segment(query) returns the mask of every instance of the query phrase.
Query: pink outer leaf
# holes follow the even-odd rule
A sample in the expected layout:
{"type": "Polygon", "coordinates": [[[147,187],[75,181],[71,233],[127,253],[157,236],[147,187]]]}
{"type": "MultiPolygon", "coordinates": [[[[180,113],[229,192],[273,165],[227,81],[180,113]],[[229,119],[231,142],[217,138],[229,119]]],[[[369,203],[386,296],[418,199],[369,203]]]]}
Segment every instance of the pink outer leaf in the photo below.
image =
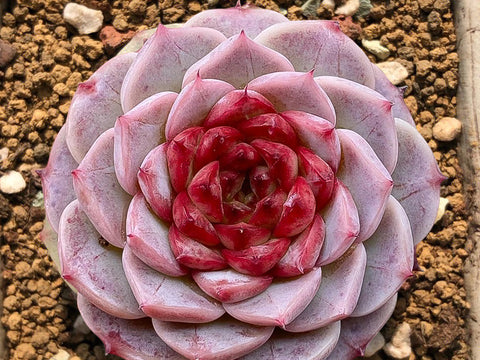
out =
{"type": "Polygon", "coordinates": [[[105,345],[106,353],[119,356],[126,359],[135,360],[184,360],[186,359],[174,351],[160,339],[154,330],[150,319],[127,320],[112,316],[102,311],[91,303],[83,296],[79,294],[77,297],[77,304],[82,317],[87,325],[102,341],[105,345]]]}
{"type": "Polygon", "coordinates": [[[159,144],[165,141],[165,136],[164,129],[167,117],[177,94],[170,92],[164,92],[151,96],[143,101],[128,112],[117,119],[114,129],[114,157],[115,169],[118,180],[122,186],[130,195],[134,195],[138,191],[137,174],[138,170],[145,156],[155,147],[159,144]]]}
{"type": "Polygon", "coordinates": [[[165,130],[167,142],[171,140],[182,131],[190,127],[201,126],[204,120],[213,106],[224,96],[235,88],[233,86],[223,81],[212,79],[203,80],[199,75],[189,84],[183,88],[173,106],[167,121],[165,130]]]}
{"type": "Polygon", "coordinates": [[[320,117],[301,111],[284,111],[281,115],[294,129],[302,144],[311,150],[328,164],[334,172],[336,172],[340,163],[341,155],[340,141],[335,130],[335,126],[330,122],[320,117]]]}
{"type": "Polygon", "coordinates": [[[355,202],[358,211],[360,222],[360,232],[356,241],[360,242],[369,238],[376,229],[383,215],[393,184],[391,176],[367,142],[359,135],[351,130],[341,129],[337,131],[339,136],[342,149],[342,157],[343,161],[337,174],[338,178],[342,180],[349,190],[355,202]]]}
{"type": "Polygon", "coordinates": [[[374,89],[381,94],[386,98],[393,103],[392,110],[394,118],[399,118],[405,121],[411,125],[415,127],[415,123],[409,110],[404,101],[403,91],[398,88],[391,83],[380,68],[376,64],[371,64],[375,78],[375,84],[374,89]]]}
{"type": "Polygon", "coordinates": [[[319,288],[322,276],[322,272],[320,268],[314,268],[311,272],[298,277],[286,279],[275,279],[271,285],[263,292],[256,296],[243,301],[231,304],[224,304],[225,310],[232,316],[244,322],[257,325],[270,326],[279,326],[283,328],[294,320],[308,305],[315,295],[319,288]]]}
{"type": "Polygon", "coordinates": [[[67,143],[73,157],[80,162],[94,142],[104,131],[114,126],[117,117],[123,114],[122,108],[120,102],[120,91],[125,74],[136,57],[136,53],[127,53],[113,58],[100,67],[87,81],[79,85],[73,98],[69,109],[66,123],[67,133],[67,143]]]}
{"type": "Polygon", "coordinates": [[[123,252],[123,267],[131,288],[143,312],[149,316],[164,321],[170,321],[192,323],[201,323],[210,322],[222,316],[225,312],[221,304],[215,300],[207,296],[192,280],[187,277],[179,278],[170,277],[162,274],[149,267],[134,255],[127,245],[123,252]]]}
{"type": "Polygon", "coordinates": [[[359,356],[363,356],[366,346],[381,329],[391,316],[395,308],[397,298],[396,294],[386,302],[382,307],[370,314],[358,318],[351,317],[341,321],[341,332],[337,345],[334,350],[326,360],[352,360],[359,356]]]}
{"type": "Polygon", "coordinates": [[[167,143],[163,143],[150,151],[141,164],[137,177],[140,188],[144,195],[146,200],[156,215],[165,222],[173,222],[172,213],[172,209],[174,193],[171,184],[168,170],[167,157],[167,143]]]}
{"type": "Polygon", "coordinates": [[[352,316],[362,316],[370,313],[381,307],[385,302],[395,294],[406,279],[413,275],[412,271],[414,263],[414,249],[412,235],[409,220],[404,210],[395,198],[390,195],[383,218],[376,231],[368,240],[364,242],[367,254],[367,260],[365,276],[363,280],[362,289],[358,303],[352,316]]]}
{"type": "Polygon", "coordinates": [[[294,71],[293,67],[286,57],[268,48],[253,41],[242,31],[240,34],[233,36],[221,44],[211,52],[188,69],[183,80],[183,88],[197,77],[198,72],[202,78],[211,78],[225,81],[232,85],[238,89],[244,88],[249,81],[265,74],[278,71],[294,71]]]}
{"type": "Polygon", "coordinates": [[[316,265],[319,266],[324,266],[336,260],[350,247],[357,237],[360,229],[359,217],[356,206],[350,193],[345,185],[341,181],[337,179],[332,198],[330,203],[321,214],[325,222],[325,238],[320,255],[316,265]]]}
{"type": "Polygon", "coordinates": [[[437,213],[439,202],[440,185],[445,178],[440,171],[431,150],[425,141],[415,128],[396,118],[397,133],[399,140],[399,155],[396,168],[392,175],[394,182],[394,187],[391,194],[398,200],[406,212],[412,228],[413,239],[415,244],[419,243],[428,233],[433,225],[437,213]]]}
{"type": "MultiPolygon", "coordinates": [[[[332,352],[339,338],[341,326],[339,321],[328,326],[310,332],[294,334],[281,331],[277,329],[270,339],[260,348],[241,358],[238,360],[323,360],[332,352]]],[[[342,358],[337,358],[334,360],[345,360],[342,358]]]]}
{"type": "Polygon", "coordinates": [[[187,270],[177,262],[173,253],[170,247],[168,235],[169,227],[157,218],[150,210],[143,195],[139,193],[134,196],[131,202],[128,210],[126,223],[127,241],[128,246],[135,255],[149,266],[166,275],[173,276],[181,276],[187,274],[187,270]]]}
{"type": "Polygon", "coordinates": [[[231,269],[225,269],[225,270],[201,272],[194,272],[192,275],[194,280],[204,292],[223,303],[231,303],[241,301],[257,295],[262,292],[271,284],[273,277],[268,275],[262,276],[252,276],[239,273],[231,269]]]}
{"type": "Polygon", "coordinates": [[[219,44],[225,40],[225,36],[216,30],[203,28],[186,28],[168,29],[161,24],[154,35],[146,41],[126,75],[121,90],[121,104],[125,113],[143,100],[156,93],[164,91],[180,91],[182,78],[185,72],[189,67],[211,51],[219,44]]]}
{"type": "Polygon", "coordinates": [[[67,205],[76,198],[73,187],[73,181],[70,173],[79,165],[72,156],[66,144],[66,127],[62,127],[59,132],[52,147],[47,166],[38,172],[41,178],[44,196],[45,208],[47,217],[53,229],[58,233],[58,226],[61,214],[67,205]]]}
{"type": "Polygon", "coordinates": [[[295,110],[307,112],[330,121],[334,126],[336,122],[335,111],[331,102],[326,94],[314,80],[311,72],[307,73],[293,72],[277,72],[261,76],[248,83],[247,88],[258,92],[267,98],[274,106],[279,113],[288,110],[295,110]]]}
{"type": "Polygon", "coordinates": [[[314,219],[308,227],[300,234],[298,236],[289,247],[286,254],[282,257],[273,270],[272,274],[276,276],[295,276],[303,274],[311,270],[315,265],[321,250],[325,235],[325,225],[322,218],[318,215],[315,215],[314,219]]]}
{"type": "Polygon", "coordinates": [[[237,6],[233,8],[223,9],[215,9],[203,11],[189,19],[184,26],[187,27],[206,27],[215,29],[223,33],[226,37],[230,37],[239,33],[244,30],[248,36],[252,38],[256,36],[265,29],[274,24],[282,22],[288,22],[287,18],[277,12],[260,8],[248,4],[243,6],[237,6]]]}
{"type": "Polygon", "coordinates": [[[75,192],[83,211],[85,212],[100,234],[111,244],[118,247],[123,247],[126,241],[125,226],[125,219],[131,196],[122,189],[115,175],[113,154],[114,152],[114,130],[112,127],[100,136],[86,155],[77,169],[73,171],[73,181],[75,192]]]}
{"type": "Polygon", "coordinates": [[[389,172],[392,173],[396,164],[398,152],[398,145],[394,120],[392,113],[392,103],[375,91],[367,87],[349,80],[333,77],[326,76],[314,78],[315,80],[327,94],[335,107],[337,119],[337,128],[345,128],[354,131],[360,135],[367,141],[389,172]]]}
{"type": "Polygon", "coordinates": [[[266,342],[270,337],[275,327],[259,327],[246,324],[225,316],[220,319],[210,323],[204,324],[189,324],[165,322],[153,319],[153,325],[160,338],[173,349],[187,358],[191,360],[229,360],[236,359],[252,351],[266,342]]]}
{"type": "Polygon", "coordinates": [[[62,277],[70,283],[84,296],[91,302],[104,311],[114,316],[127,319],[141,318],[145,316],[139,307],[125,277],[121,261],[121,250],[113,247],[103,247],[99,242],[102,238],[81,209],[77,199],[67,206],[62,215],[60,222],[58,247],[62,277]]]}
{"type": "Polygon", "coordinates": [[[355,248],[350,250],[337,261],[322,268],[323,274],[323,278],[320,287],[315,296],[308,306],[293,322],[286,326],[286,331],[297,332],[302,332],[309,331],[320,328],[342,319],[348,316],[354,311],[361,289],[367,257],[363,244],[358,244],[355,248]]]}
{"type": "Polygon", "coordinates": [[[340,30],[338,23],[331,21],[294,21],[296,22],[281,23],[271,26],[258,35],[254,40],[286,56],[292,63],[296,71],[305,72],[314,69],[313,76],[327,75],[345,78],[365,85],[374,88],[375,81],[371,63],[368,58],[354,42],[340,30]]]}

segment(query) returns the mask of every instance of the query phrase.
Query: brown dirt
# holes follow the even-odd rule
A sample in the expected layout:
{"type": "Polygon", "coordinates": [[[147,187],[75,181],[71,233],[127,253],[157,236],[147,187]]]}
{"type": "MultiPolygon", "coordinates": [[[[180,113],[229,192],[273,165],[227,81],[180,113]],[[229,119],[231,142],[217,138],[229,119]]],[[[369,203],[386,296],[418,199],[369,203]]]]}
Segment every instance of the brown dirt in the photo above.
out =
{"type": "MultiPolygon", "coordinates": [[[[10,155],[0,165],[0,175],[7,170],[16,170],[22,173],[27,183],[26,189],[15,195],[0,194],[1,257],[4,268],[3,276],[4,288],[2,323],[6,331],[7,359],[41,360],[50,358],[62,348],[75,356],[70,359],[105,359],[104,348],[94,335],[82,332],[81,327],[73,328],[77,314],[72,293],[62,282],[38,236],[44,215],[39,200],[40,184],[34,170],[45,166],[49,150],[56,134],[64,122],[72,95],[78,83],[87,79],[125,40],[104,47],[99,33],[82,37],[63,22],[61,13],[67,0],[19,0],[16,5],[4,10],[0,32],[0,39],[17,50],[14,59],[0,70],[0,148],[7,147],[10,155]]],[[[408,70],[405,95],[418,127],[434,152],[442,171],[448,178],[441,191],[450,203],[442,219],[417,249],[420,271],[404,285],[394,315],[382,332],[388,342],[399,323],[406,322],[411,325],[413,354],[409,358],[425,360],[469,359],[465,319],[469,309],[463,284],[463,263],[471,249],[466,246],[467,226],[462,184],[462,172],[456,156],[456,142],[437,142],[432,135],[432,127],[441,117],[455,117],[458,58],[455,52],[455,33],[449,0],[406,0],[386,1],[375,0],[372,12],[364,19],[340,19],[343,28],[356,38],[379,39],[391,52],[390,60],[400,61],[408,70]]],[[[128,38],[128,31],[157,25],[160,20],[164,23],[181,22],[209,6],[233,6],[235,1],[198,1],[166,0],[152,1],[140,0],[128,1],[85,0],[77,2],[104,11],[104,26],[111,25],[123,37],[128,38]]],[[[285,8],[290,19],[302,19],[301,9],[292,0],[257,0],[257,5],[277,10],[285,8]]],[[[318,14],[325,18],[333,16],[329,10],[320,8],[318,14]]],[[[374,359],[389,359],[384,353],[379,353],[374,359]]]]}

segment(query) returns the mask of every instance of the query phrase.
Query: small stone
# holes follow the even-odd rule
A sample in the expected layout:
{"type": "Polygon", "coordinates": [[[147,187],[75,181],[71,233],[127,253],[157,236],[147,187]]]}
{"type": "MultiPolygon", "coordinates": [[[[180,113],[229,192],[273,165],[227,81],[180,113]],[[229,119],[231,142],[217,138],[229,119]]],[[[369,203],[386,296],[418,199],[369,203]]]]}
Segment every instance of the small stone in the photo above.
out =
{"type": "Polygon", "coordinates": [[[13,60],[16,54],[16,50],[11,44],[4,40],[0,39],[0,68],[3,68],[9,63],[13,60]]]}
{"type": "Polygon", "coordinates": [[[22,343],[15,349],[13,357],[14,359],[29,360],[33,360],[37,358],[36,351],[34,347],[30,344],[24,343],[22,343]]]}
{"type": "Polygon", "coordinates": [[[390,342],[386,344],[383,348],[386,354],[396,359],[404,359],[409,357],[412,351],[410,339],[411,331],[410,325],[408,323],[404,322],[397,327],[394,333],[390,342]]]}
{"type": "Polygon", "coordinates": [[[335,16],[331,19],[338,22],[341,30],[343,33],[353,40],[355,40],[359,38],[362,33],[362,29],[361,25],[353,21],[353,20],[351,16],[346,16],[340,15],[342,16],[335,16]]]}
{"type": "Polygon", "coordinates": [[[8,158],[9,149],[6,147],[4,147],[0,149],[0,162],[2,162],[4,160],[8,158]]]}
{"type": "Polygon", "coordinates": [[[131,30],[126,33],[121,33],[117,31],[114,27],[109,25],[104,27],[101,31],[99,36],[101,40],[107,54],[111,55],[122,46],[128,42],[134,36],[135,32],[131,30]]]}
{"type": "Polygon", "coordinates": [[[378,333],[368,344],[365,350],[364,356],[366,357],[370,357],[377,353],[385,344],[385,340],[382,334],[378,333]]]}
{"type": "Polygon", "coordinates": [[[379,40],[369,40],[363,39],[362,42],[362,46],[369,52],[376,56],[378,59],[383,60],[387,59],[390,55],[390,50],[382,45],[381,44],[379,40]]]}
{"type": "Polygon", "coordinates": [[[318,9],[320,5],[320,0],[307,0],[301,7],[303,15],[308,18],[311,17],[315,17],[318,9]]]}
{"type": "Polygon", "coordinates": [[[449,201],[447,198],[441,197],[440,196],[439,206],[437,212],[436,218],[435,220],[435,224],[439,222],[442,218],[445,213],[446,207],[449,203],[449,201]]]}
{"type": "Polygon", "coordinates": [[[360,0],[347,0],[343,5],[339,7],[335,10],[335,14],[339,15],[352,16],[359,10],[360,4],[360,0]]]}
{"type": "Polygon", "coordinates": [[[65,21],[71,25],[76,28],[79,34],[89,34],[97,32],[101,29],[103,22],[103,16],[102,12],[98,10],[94,10],[82,5],[74,3],[68,3],[65,7],[63,13],[63,17],[65,21]]]}
{"type": "Polygon", "coordinates": [[[358,10],[355,15],[357,17],[364,17],[368,15],[372,9],[373,7],[370,0],[360,0],[360,5],[358,10]]]}
{"type": "Polygon", "coordinates": [[[60,349],[57,354],[56,354],[49,360],[69,360],[70,358],[70,354],[66,351],[64,349],[60,349]]]}
{"type": "Polygon", "coordinates": [[[376,64],[383,72],[392,84],[397,85],[403,82],[408,76],[408,71],[403,65],[398,62],[394,61],[384,62],[376,64]]]}
{"type": "Polygon", "coordinates": [[[439,120],[433,127],[433,136],[436,140],[446,142],[452,141],[460,135],[462,127],[462,123],[458,119],[451,117],[444,117],[439,120]]]}
{"type": "Polygon", "coordinates": [[[73,326],[74,330],[75,331],[80,333],[84,335],[85,335],[91,332],[90,331],[89,327],[86,324],[82,317],[79,315],[76,319],[73,326]]]}
{"type": "Polygon", "coordinates": [[[2,176],[0,178],[0,192],[7,194],[13,194],[18,193],[25,189],[26,183],[22,176],[19,172],[11,170],[7,172],[2,176]]]}

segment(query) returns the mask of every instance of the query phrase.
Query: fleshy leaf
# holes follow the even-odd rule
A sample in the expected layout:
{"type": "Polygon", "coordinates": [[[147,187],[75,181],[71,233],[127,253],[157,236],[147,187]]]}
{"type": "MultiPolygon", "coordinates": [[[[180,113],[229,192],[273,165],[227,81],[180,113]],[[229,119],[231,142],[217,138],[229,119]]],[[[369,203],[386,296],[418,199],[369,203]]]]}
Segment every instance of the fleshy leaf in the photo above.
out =
{"type": "Polygon", "coordinates": [[[249,81],[265,74],[280,71],[294,71],[293,67],[286,57],[268,48],[253,41],[241,30],[240,34],[233,36],[219,45],[219,46],[199,61],[191,66],[186,72],[183,81],[183,88],[197,77],[198,72],[202,78],[210,78],[222,80],[232,85],[238,89],[244,88],[249,81]]]}
{"type": "Polygon", "coordinates": [[[337,130],[339,136],[342,149],[342,163],[337,174],[338,178],[342,180],[349,190],[355,202],[358,211],[360,223],[360,231],[358,235],[357,242],[363,241],[369,238],[376,229],[382,218],[389,195],[393,186],[393,182],[390,174],[381,162],[367,142],[359,135],[352,131],[344,129],[337,130]]]}
{"type": "Polygon", "coordinates": [[[240,250],[245,249],[251,246],[258,245],[266,242],[270,237],[271,233],[268,229],[242,222],[232,224],[217,224],[214,226],[220,238],[220,240],[225,247],[232,250],[240,250]]]}
{"type": "Polygon", "coordinates": [[[218,360],[235,359],[248,353],[265,343],[270,337],[275,327],[260,327],[243,323],[229,317],[224,316],[214,322],[203,324],[185,324],[181,323],[165,322],[153,319],[153,323],[155,330],[163,341],[169,345],[174,350],[191,360],[199,359],[206,360],[218,360]]]}
{"type": "Polygon", "coordinates": [[[321,268],[314,268],[311,272],[295,278],[283,279],[275,279],[270,286],[262,293],[246,300],[231,304],[224,304],[225,310],[232,316],[244,322],[258,325],[269,326],[277,326],[284,327],[294,320],[308,305],[318,290],[322,276],[321,268]]]}
{"type": "Polygon", "coordinates": [[[127,245],[123,251],[122,258],[126,276],[129,282],[131,288],[143,312],[150,317],[164,321],[170,321],[190,323],[201,323],[210,322],[222,316],[225,312],[220,303],[209,297],[188,277],[176,278],[167,276],[160,273],[149,267],[134,255],[127,245]]]}
{"type": "Polygon", "coordinates": [[[363,281],[362,290],[357,306],[352,316],[362,316],[372,312],[379,308],[390,298],[395,294],[407,278],[413,275],[412,271],[414,263],[414,249],[412,235],[409,220],[403,208],[393,196],[390,196],[383,218],[374,234],[364,243],[367,253],[367,260],[365,276],[363,281]]]}
{"type": "Polygon", "coordinates": [[[66,122],[67,134],[67,143],[71,153],[77,162],[80,162],[97,138],[105,131],[114,126],[117,117],[123,114],[122,108],[119,95],[123,80],[130,66],[136,57],[136,53],[129,53],[112,58],[101,67],[85,82],[79,85],[70,105],[66,122]]]}
{"type": "Polygon", "coordinates": [[[341,181],[337,179],[334,191],[329,206],[327,206],[321,214],[325,222],[325,238],[319,258],[317,262],[317,266],[323,266],[332,262],[338,258],[350,247],[357,237],[360,229],[359,217],[358,212],[353,199],[347,188],[341,181]]]}
{"type": "Polygon", "coordinates": [[[227,38],[240,33],[243,29],[247,35],[252,38],[256,36],[265,29],[274,24],[282,22],[288,22],[287,18],[275,11],[259,8],[249,4],[242,6],[237,6],[233,8],[223,9],[217,9],[205,10],[189,19],[184,26],[187,27],[206,27],[215,29],[223,33],[227,38]]]}
{"type": "Polygon", "coordinates": [[[170,92],[164,92],[151,96],[143,101],[128,112],[117,119],[114,129],[114,157],[115,169],[118,181],[122,186],[130,195],[134,195],[138,191],[137,173],[143,160],[149,151],[165,141],[164,129],[168,114],[178,94],[170,92]]]}
{"type": "Polygon", "coordinates": [[[331,102],[326,94],[314,80],[311,72],[307,73],[295,72],[278,72],[267,74],[256,78],[248,83],[247,88],[251,90],[256,91],[264,96],[274,105],[275,109],[279,112],[290,110],[294,110],[307,112],[325,119],[335,125],[335,111],[331,102]]]}
{"type": "Polygon", "coordinates": [[[294,21],[296,22],[281,23],[271,26],[258,35],[254,40],[286,56],[292,63],[296,71],[305,72],[314,69],[313,76],[325,75],[336,76],[357,82],[373,88],[375,81],[371,63],[360,47],[340,30],[338,23],[331,21],[294,21]]]}
{"type": "Polygon", "coordinates": [[[172,210],[174,193],[170,181],[167,159],[167,143],[163,143],[155,148],[147,154],[141,165],[137,176],[141,191],[144,195],[146,200],[152,209],[159,218],[167,222],[172,222],[172,210]]]}
{"type": "Polygon", "coordinates": [[[337,128],[345,128],[354,131],[360,135],[366,140],[390,173],[394,170],[397,159],[398,151],[398,146],[396,130],[392,113],[392,103],[375,91],[367,87],[349,80],[333,77],[325,76],[315,78],[315,80],[327,94],[332,102],[336,112],[337,122],[337,128]]]}
{"type": "Polygon", "coordinates": [[[47,166],[39,172],[41,178],[43,190],[46,215],[53,229],[58,233],[58,226],[61,215],[66,206],[75,199],[75,195],[73,187],[73,180],[70,173],[79,165],[72,156],[66,144],[66,127],[62,127],[59,132],[52,147],[47,166]]]}
{"type": "Polygon", "coordinates": [[[354,310],[359,297],[366,265],[367,257],[363,244],[358,244],[355,249],[349,250],[346,254],[336,261],[326,266],[322,267],[323,272],[321,285],[315,296],[306,309],[292,322],[286,326],[286,331],[297,332],[302,332],[309,331],[320,328],[349,316],[354,310]]]}
{"type": "Polygon", "coordinates": [[[194,280],[204,292],[223,303],[231,303],[241,301],[254,296],[262,292],[271,284],[273,277],[268,275],[260,276],[253,276],[239,273],[232,269],[224,269],[226,270],[199,272],[194,272],[192,275],[194,280]]]}
{"type": "Polygon", "coordinates": [[[224,96],[235,88],[233,86],[220,80],[212,79],[203,79],[198,75],[195,80],[182,89],[173,105],[167,121],[165,130],[167,142],[171,140],[185,129],[196,126],[201,126],[204,120],[213,106],[224,96]]]}
{"type": "Polygon", "coordinates": [[[76,200],[69,204],[63,213],[60,222],[58,247],[62,277],[70,283],[84,296],[91,302],[104,311],[114,316],[127,319],[141,318],[145,316],[139,309],[138,304],[129,286],[123,270],[121,259],[121,250],[113,247],[104,247],[99,243],[103,240],[80,207],[79,202],[76,200]]]}
{"type": "Polygon", "coordinates": [[[351,317],[341,321],[341,330],[338,342],[334,350],[326,360],[352,360],[359,356],[363,356],[366,347],[371,340],[381,329],[388,320],[392,314],[396,305],[397,295],[395,294],[387,303],[377,310],[367,315],[360,317],[351,317]]]}
{"type": "Polygon", "coordinates": [[[172,91],[179,92],[181,88],[183,75],[188,68],[211,51],[219,44],[227,39],[221,33],[213,29],[199,28],[185,28],[169,29],[160,24],[154,35],[148,39],[139,52],[134,62],[125,76],[121,90],[121,104],[125,113],[143,100],[152,95],[164,91],[172,91]]]}
{"type": "Polygon", "coordinates": [[[124,191],[117,180],[114,167],[114,130],[112,127],[100,136],[88,152],[76,170],[72,171],[73,179],[74,189],[82,209],[87,215],[98,231],[109,243],[118,247],[123,247],[126,241],[125,226],[125,219],[131,196],[124,191]]]}
{"type": "Polygon", "coordinates": [[[414,243],[417,244],[427,235],[434,223],[438,209],[440,186],[445,177],[441,174],[432,152],[425,141],[415,128],[396,118],[397,133],[399,140],[399,155],[396,168],[392,175],[394,182],[392,194],[399,202],[405,210],[411,225],[414,243]]]}
{"type": "MultiPolygon", "coordinates": [[[[291,360],[295,359],[308,360],[316,360],[325,359],[333,350],[338,340],[340,333],[340,321],[314,331],[296,334],[288,333],[277,329],[269,340],[261,347],[247,355],[238,360],[291,360]]],[[[342,358],[337,358],[334,360],[345,360],[342,358]]]]}
{"type": "Polygon", "coordinates": [[[105,353],[119,356],[127,359],[138,360],[184,360],[186,359],[174,351],[160,339],[154,330],[150,319],[127,320],[112,316],[104,312],[89,302],[86,298],[79,294],[77,297],[77,304],[81,315],[87,325],[102,341],[105,345],[105,353]]]}
{"type": "Polygon", "coordinates": [[[143,195],[139,193],[134,196],[131,202],[128,210],[126,223],[127,241],[128,246],[135,255],[148,265],[161,273],[171,276],[181,276],[187,273],[186,269],[181,266],[176,260],[170,246],[168,235],[169,227],[157,218],[150,210],[143,195]]]}

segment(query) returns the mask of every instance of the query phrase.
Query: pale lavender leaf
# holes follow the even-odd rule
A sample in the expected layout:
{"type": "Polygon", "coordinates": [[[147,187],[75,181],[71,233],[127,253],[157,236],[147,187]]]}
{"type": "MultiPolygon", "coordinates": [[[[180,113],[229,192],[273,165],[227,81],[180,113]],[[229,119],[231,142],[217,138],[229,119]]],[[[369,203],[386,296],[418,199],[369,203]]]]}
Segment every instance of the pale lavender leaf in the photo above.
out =
{"type": "Polygon", "coordinates": [[[411,229],[408,218],[403,208],[393,196],[390,195],[383,218],[374,234],[367,240],[364,243],[367,253],[367,262],[365,274],[363,281],[362,289],[358,303],[352,316],[360,316],[368,314],[374,311],[380,307],[397,292],[400,287],[407,278],[413,275],[412,271],[414,263],[414,249],[411,229]]]}
{"type": "Polygon", "coordinates": [[[220,303],[209,297],[188,277],[170,277],[159,272],[151,268],[136,257],[127,244],[123,251],[123,267],[131,288],[143,312],[150,317],[164,321],[170,321],[190,323],[201,323],[210,322],[222,316],[225,312],[220,303]]]}
{"type": "Polygon", "coordinates": [[[133,196],[138,190],[137,173],[143,160],[150,150],[165,141],[165,125],[171,108],[177,96],[177,93],[167,92],[163,92],[151,96],[117,119],[114,129],[114,157],[115,171],[119,182],[124,190],[133,196]]]}
{"type": "Polygon", "coordinates": [[[227,82],[239,89],[243,88],[249,81],[265,74],[280,71],[294,71],[293,67],[287,58],[280,54],[268,48],[253,41],[243,32],[230,38],[221,44],[211,52],[188,69],[183,80],[183,88],[196,78],[198,72],[202,78],[210,78],[222,80],[227,82]]]}
{"type": "Polygon", "coordinates": [[[440,185],[445,178],[440,171],[432,152],[427,144],[418,131],[407,123],[396,118],[397,131],[399,142],[399,155],[396,168],[392,175],[394,182],[392,194],[400,203],[405,210],[411,225],[414,243],[417,244],[427,235],[434,223],[439,205],[439,201],[440,185]]]}
{"type": "Polygon", "coordinates": [[[174,351],[160,339],[154,330],[150,319],[127,320],[112,316],[104,312],[91,303],[83,296],[79,294],[77,298],[77,305],[81,315],[88,327],[101,339],[105,346],[106,353],[119,356],[131,360],[184,360],[186,359],[174,351]]]}
{"type": "Polygon", "coordinates": [[[359,244],[353,249],[349,250],[346,254],[336,261],[326,266],[322,267],[322,282],[315,296],[306,309],[292,322],[286,326],[286,330],[292,332],[302,332],[309,331],[323,327],[349,316],[354,310],[358,300],[362,286],[362,281],[364,276],[367,257],[363,244],[359,244]]]}
{"type": "Polygon", "coordinates": [[[275,327],[261,327],[243,323],[227,316],[225,316],[213,322],[204,324],[192,324],[165,322],[153,319],[153,326],[160,337],[173,349],[179,353],[192,360],[196,359],[207,360],[229,360],[236,359],[250,352],[265,343],[270,337],[275,327]]]}
{"type": "Polygon", "coordinates": [[[257,325],[268,326],[277,326],[284,327],[292,321],[307,307],[309,302],[312,300],[320,285],[322,273],[320,268],[315,268],[307,274],[298,277],[285,279],[275,279],[269,287],[263,292],[256,296],[240,302],[229,304],[224,304],[225,310],[232,316],[244,322],[257,325]]]}
{"type": "Polygon", "coordinates": [[[87,215],[98,231],[109,243],[118,247],[123,247],[126,241],[125,226],[126,215],[131,196],[122,189],[116,177],[114,165],[114,130],[112,127],[100,136],[88,152],[76,170],[73,171],[73,179],[74,189],[82,209],[87,215]]]}
{"type": "Polygon", "coordinates": [[[102,133],[113,126],[118,116],[123,114],[122,107],[120,103],[120,91],[123,80],[130,66],[136,57],[136,53],[130,53],[112,58],[101,67],[85,82],[79,85],[70,105],[66,122],[67,134],[67,143],[72,155],[78,163],[80,162],[94,142],[102,133]]]}
{"type": "Polygon", "coordinates": [[[305,72],[313,70],[313,76],[327,75],[342,77],[365,85],[374,88],[375,81],[371,63],[360,47],[340,30],[338,23],[331,21],[292,21],[292,22],[276,24],[266,29],[255,38],[256,41],[286,56],[292,63],[296,71],[305,72]]]}
{"type": "Polygon", "coordinates": [[[337,124],[337,128],[345,128],[354,131],[363,137],[368,143],[391,174],[394,170],[397,159],[398,145],[395,126],[391,108],[392,106],[391,102],[375,91],[365,86],[349,80],[327,76],[314,78],[315,80],[327,94],[332,102],[336,112],[337,124]]]}
{"type": "Polygon", "coordinates": [[[125,113],[143,100],[156,93],[164,91],[180,92],[184,73],[189,67],[210,52],[219,44],[226,39],[221,33],[213,29],[201,28],[186,28],[168,29],[161,24],[154,35],[148,39],[139,52],[130,69],[126,74],[121,91],[121,104],[125,113]]]}
{"type": "Polygon", "coordinates": [[[101,237],[80,207],[79,202],[75,200],[67,206],[60,219],[58,246],[62,276],[84,296],[91,302],[104,311],[114,316],[127,319],[141,318],[145,316],[134,297],[124,273],[121,258],[121,250],[110,246],[102,246],[101,237]]]}
{"type": "Polygon", "coordinates": [[[376,229],[383,215],[385,207],[393,186],[393,182],[390,174],[369,145],[361,136],[351,130],[341,129],[337,131],[340,140],[342,151],[342,162],[337,175],[348,188],[355,202],[358,211],[360,223],[360,232],[356,241],[360,242],[369,238],[376,229]]]}

